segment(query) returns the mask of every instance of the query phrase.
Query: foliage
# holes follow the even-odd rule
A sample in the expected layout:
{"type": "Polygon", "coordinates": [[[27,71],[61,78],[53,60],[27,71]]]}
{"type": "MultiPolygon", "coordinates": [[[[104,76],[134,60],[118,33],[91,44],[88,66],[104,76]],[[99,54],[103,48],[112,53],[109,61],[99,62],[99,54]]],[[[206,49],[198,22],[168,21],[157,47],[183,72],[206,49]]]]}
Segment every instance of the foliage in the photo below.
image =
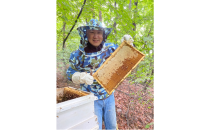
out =
{"type": "Polygon", "coordinates": [[[82,13],[78,20],[78,21],[66,42],[66,46],[64,50],[62,50],[63,40],[66,36],[72,26],[73,26],[83,4],[84,0],[57,0],[57,46],[57,60],[64,59],[61,61],[67,61],[71,52],[77,49],[80,42],[80,38],[76,29],[78,27],[86,24],[86,22],[93,18],[99,19],[99,13],[101,10],[103,26],[113,28],[113,30],[109,36],[107,42],[111,42],[121,44],[120,40],[124,34],[130,34],[134,39],[134,43],[139,51],[140,51],[146,55],[145,59],[139,65],[136,72],[129,75],[136,83],[144,83],[147,81],[153,80],[153,71],[154,43],[153,26],[154,22],[153,18],[154,10],[153,4],[153,0],[129,0],[125,1],[121,0],[87,0],[82,13]],[[133,22],[136,23],[136,31],[133,30],[134,27],[133,22]],[[66,25],[64,29],[63,28],[64,22],[66,25]],[[116,27],[113,26],[116,21],[116,27]],[[116,6],[114,5],[116,1],[116,6]],[[137,2],[137,4],[134,3],[137,2]]]}

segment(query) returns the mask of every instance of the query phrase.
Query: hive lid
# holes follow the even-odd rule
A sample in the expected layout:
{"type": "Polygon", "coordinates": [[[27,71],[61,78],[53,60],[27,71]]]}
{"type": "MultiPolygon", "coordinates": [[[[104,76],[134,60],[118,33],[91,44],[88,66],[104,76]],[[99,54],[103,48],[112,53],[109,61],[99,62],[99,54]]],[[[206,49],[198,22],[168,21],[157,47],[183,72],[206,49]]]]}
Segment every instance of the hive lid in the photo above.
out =
{"type": "Polygon", "coordinates": [[[131,70],[135,68],[145,56],[144,54],[139,51],[135,48],[131,46],[128,42],[124,41],[122,43],[111,55],[96,72],[92,75],[98,82],[107,92],[110,95],[126,77],[131,71],[131,70]]]}

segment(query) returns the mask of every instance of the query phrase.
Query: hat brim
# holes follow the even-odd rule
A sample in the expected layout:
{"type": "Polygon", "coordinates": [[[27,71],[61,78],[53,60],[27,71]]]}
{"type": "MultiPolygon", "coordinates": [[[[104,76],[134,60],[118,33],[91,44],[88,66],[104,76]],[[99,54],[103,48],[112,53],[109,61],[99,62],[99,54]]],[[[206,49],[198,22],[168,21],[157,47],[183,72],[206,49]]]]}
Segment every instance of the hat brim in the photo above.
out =
{"type": "Polygon", "coordinates": [[[106,36],[108,36],[111,32],[113,29],[114,28],[106,28],[102,27],[90,26],[81,26],[76,29],[80,32],[84,32],[82,33],[86,34],[86,31],[89,30],[103,30],[104,31],[106,36]]]}

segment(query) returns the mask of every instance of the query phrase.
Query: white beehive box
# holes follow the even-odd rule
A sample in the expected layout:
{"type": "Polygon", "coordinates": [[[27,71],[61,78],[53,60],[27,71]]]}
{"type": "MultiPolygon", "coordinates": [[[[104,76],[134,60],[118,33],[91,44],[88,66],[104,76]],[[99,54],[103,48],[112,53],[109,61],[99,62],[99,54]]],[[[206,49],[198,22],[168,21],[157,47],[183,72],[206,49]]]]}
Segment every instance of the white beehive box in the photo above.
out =
{"type": "Polygon", "coordinates": [[[95,130],[99,129],[99,127],[97,117],[94,113],[94,100],[97,100],[97,97],[94,96],[94,94],[90,93],[88,95],[80,97],[63,102],[57,103],[56,107],[57,117],[57,130],[65,130],[80,129],[95,130]]]}

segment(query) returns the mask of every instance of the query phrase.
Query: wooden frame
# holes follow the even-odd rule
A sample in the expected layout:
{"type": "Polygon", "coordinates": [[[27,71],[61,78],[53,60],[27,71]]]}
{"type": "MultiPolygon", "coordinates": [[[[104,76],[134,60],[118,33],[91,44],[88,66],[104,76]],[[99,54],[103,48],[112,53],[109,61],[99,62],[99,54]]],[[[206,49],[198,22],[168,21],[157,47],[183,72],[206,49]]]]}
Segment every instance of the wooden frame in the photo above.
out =
{"type": "MultiPolygon", "coordinates": [[[[96,72],[92,75],[103,88],[105,88],[105,89],[109,95],[115,90],[118,86],[128,75],[140,62],[140,61],[144,59],[145,55],[139,51],[135,48],[131,46],[128,42],[124,41],[111,55],[103,64],[96,72]],[[119,52],[122,47],[123,47],[126,46],[130,47],[133,52],[138,54],[136,58],[131,58],[128,60],[123,59],[126,62],[121,65],[123,66],[121,68],[120,66],[118,70],[119,74],[117,76],[117,71],[115,75],[113,72],[112,79],[111,77],[109,83],[105,84],[100,80],[97,76],[100,70],[102,70],[107,63],[119,52]],[[122,68],[124,66],[128,67],[127,68],[124,69],[122,68]],[[128,66],[129,66],[130,66],[129,69],[128,66]]],[[[113,65],[112,65],[108,67],[113,67],[113,65]]],[[[110,63],[112,64],[111,61],[110,63]]]]}

